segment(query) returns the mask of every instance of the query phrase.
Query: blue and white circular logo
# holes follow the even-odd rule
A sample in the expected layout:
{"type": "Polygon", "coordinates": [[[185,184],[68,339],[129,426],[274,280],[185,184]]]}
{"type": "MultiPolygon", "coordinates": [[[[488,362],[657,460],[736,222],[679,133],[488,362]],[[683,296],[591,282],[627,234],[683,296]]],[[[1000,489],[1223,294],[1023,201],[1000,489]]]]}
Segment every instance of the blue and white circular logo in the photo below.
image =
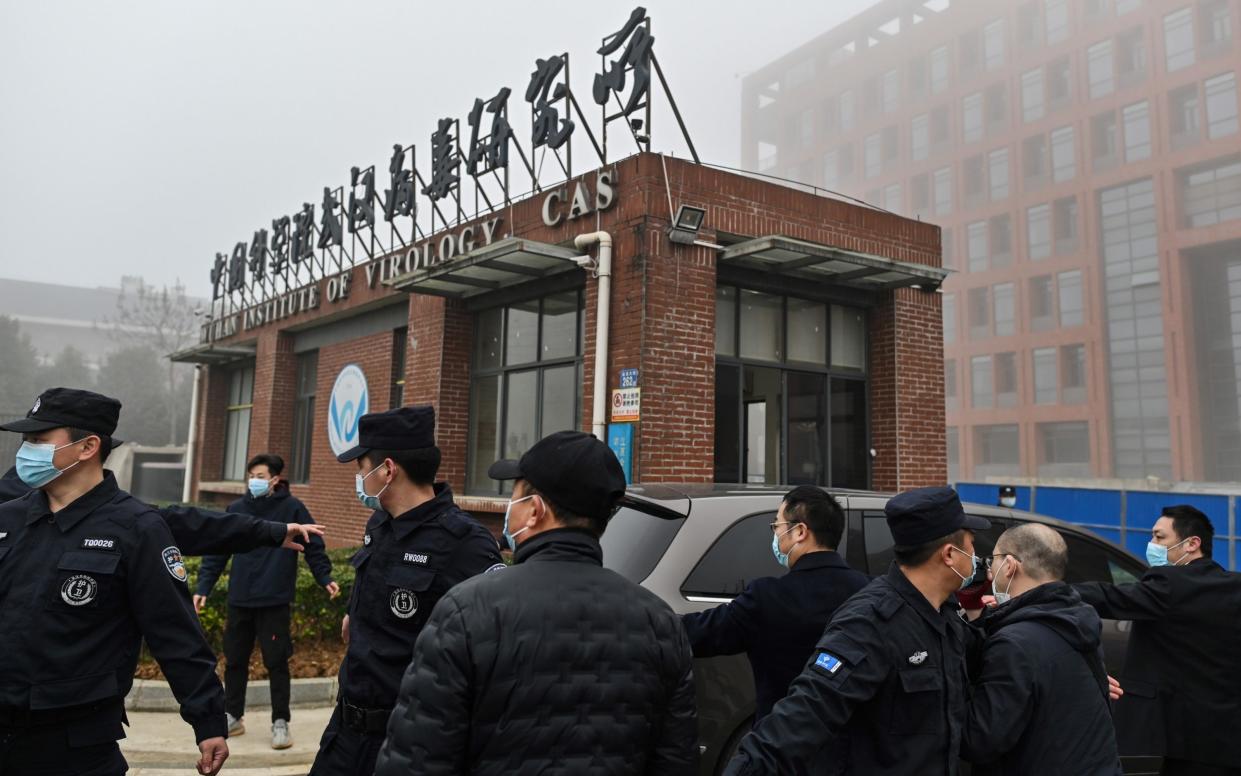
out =
{"type": "Polygon", "coordinates": [[[358,445],[358,419],[368,412],[368,388],[366,378],[360,367],[355,364],[350,364],[345,366],[337,376],[329,399],[328,416],[328,433],[330,445],[334,454],[339,455],[358,445]]]}

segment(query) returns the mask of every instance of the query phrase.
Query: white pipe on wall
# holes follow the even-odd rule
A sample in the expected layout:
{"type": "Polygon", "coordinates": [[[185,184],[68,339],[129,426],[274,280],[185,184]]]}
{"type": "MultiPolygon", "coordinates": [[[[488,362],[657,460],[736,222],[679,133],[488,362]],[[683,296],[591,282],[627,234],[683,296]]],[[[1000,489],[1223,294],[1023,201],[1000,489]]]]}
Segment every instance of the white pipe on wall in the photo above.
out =
{"type": "Polygon", "coordinates": [[[608,347],[610,324],[610,294],[612,259],[612,237],[603,230],[576,236],[574,243],[576,248],[580,250],[597,243],[599,247],[597,267],[598,286],[597,291],[596,340],[594,359],[593,404],[592,413],[592,431],[598,439],[606,441],[606,410],[608,347]]]}

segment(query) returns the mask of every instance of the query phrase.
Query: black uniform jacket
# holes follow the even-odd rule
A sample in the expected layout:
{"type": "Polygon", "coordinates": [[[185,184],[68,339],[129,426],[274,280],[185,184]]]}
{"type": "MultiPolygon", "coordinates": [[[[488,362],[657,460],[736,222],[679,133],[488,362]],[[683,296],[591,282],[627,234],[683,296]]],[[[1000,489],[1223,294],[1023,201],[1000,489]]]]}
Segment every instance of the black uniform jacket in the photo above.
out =
{"type": "Polygon", "coordinates": [[[515,552],[515,566],[471,580],[453,590],[438,604],[418,642],[377,762],[376,776],[469,774],[479,776],[522,773],[566,776],[687,775],[696,767],[696,722],[691,650],[679,619],[661,598],[602,565],[602,552],[596,538],[578,529],[555,529],[525,540],[515,552]]]}
{"type": "MultiPolygon", "coordinates": [[[[218,553],[239,553],[266,546],[278,547],[284,542],[288,526],[248,515],[227,515],[190,506],[173,505],[156,509],[167,525],[183,555],[191,556],[218,553]]],[[[17,477],[16,467],[11,467],[0,479],[0,503],[21,497],[32,490],[17,477]]]]}
{"type": "Polygon", "coordinates": [[[1075,586],[1082,598],[1104,618],[1133,621],[1120,683],[1125,691],[1115,710],[1118,745],[1121,755],[1159,755],[1201,763],[1241,767],[1241,574],[1227,572],[1216,562],[1203,558],[1182,566],[1152,567],[1139,582],[1119,585],[1086,582],[1075,586]]]}
{"type": "Polygon", "coordinates": [[[193,726],[198,740],[225,735],[222,688],[215,672],[216,657],[207,643],[191,604],[185,569],[176,543],[156,511],[119,490],[110,471],[101,483],[53,515],[41,490],[0,505],[0,662],[0,709],[39,712],[95,704],[106,707],[96,718],[102,728],[93,732],[98,741],[121,739],[122,702],[131,687],[141,643],[144,639],[161,667],[181,705],[182,717],[193,726]]]}
{"type": "Polygon", "coordinates": [[[436,603],[452,586],[489,569],[503,566],[497,542],[488,530],[454,504],[451,490],[443,483],[435,485],[436,497],[396,518],[377,510],[368,521],[362,547],[350,560],[357,573],[348,608],[350,641],[339,675],[341,698],[352,705],[366,709],[391,709],[396,699],[398,685],[413,653],[414,643],[436,603]]]}
{"type": "Polygon", "coordinates": [[[1065,582],[1051,582],[1035,588],[986,613],[980,622],[986,634],[979,672],[974,681],[961,755],[974,764],[974,776],[1044,776],[1048,774],[1074,774],[1078,776],[1118,776],[1121,772],[1107,693],[1106,677],[1101,649],[1101,619],[1065,582]]]}
{"type": "Polygon", "coordinates": [[[785,696],[792,681],[801,672],[834,612],[847,599],[868,584],[869,577],[850,568],[835,551],[819,551],[802,556],[786,575],[756,579],[732,602],[705,611],[681,615],[695,658],[746,653],[753,671],[756,695],[756,720],[765,716],[776,702],[785,696]]]}
{"type": "MultiPolygon", "coordinates": [[[[232,556],[232,567],[228,584],[228,602],[230,606],[256,608],[291,604],[295,597],[298,557],[297,551],[278,547],[262,547],[232,556]]],[[[301,501],[291,496],[288,489],[281,484],[272,494],[257,498],[249,494],[229,505],[230,514],[255,516],[282,525],[290,523],[311,524],[315,522],[301,501]]],[[[323,587],[332,581],[332,566],[320,537],[313,537],[305,545],[304,558],[318,584],[323,587]]],[[[199,595],[208,596],[229,560],[230,554],[212,554],[203,559],[195,590],[199,595]]]]}
{"type": "Polygon", "coordinates": [[[961,736],[966,715],[967,655],[978,646],[982,635],[962,620],[952,600],[936,611],[894,562],[885,576],[876,579],[840,607],[820,639],[810,660],[791,686],[789,692],[740,744],[738,754],[729,764],[725,774],[792,774],[806,770],[810,762],[830,762],[832,771],[867,776],[890,774],[958,774],[961,736]]]}

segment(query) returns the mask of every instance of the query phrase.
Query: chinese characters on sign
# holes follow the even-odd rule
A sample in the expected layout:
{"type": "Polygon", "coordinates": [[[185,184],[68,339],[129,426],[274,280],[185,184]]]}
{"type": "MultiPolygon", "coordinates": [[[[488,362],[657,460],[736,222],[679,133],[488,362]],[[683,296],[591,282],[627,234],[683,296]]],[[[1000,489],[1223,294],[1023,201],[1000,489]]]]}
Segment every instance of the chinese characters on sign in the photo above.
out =
{"type": "Polygon", "coordinates": [[[615,423],[626,422],[636,422],[640,420],[640,402],[641,388],[627,388],[613,389],[612,394],[611,421],[615,423]]]}

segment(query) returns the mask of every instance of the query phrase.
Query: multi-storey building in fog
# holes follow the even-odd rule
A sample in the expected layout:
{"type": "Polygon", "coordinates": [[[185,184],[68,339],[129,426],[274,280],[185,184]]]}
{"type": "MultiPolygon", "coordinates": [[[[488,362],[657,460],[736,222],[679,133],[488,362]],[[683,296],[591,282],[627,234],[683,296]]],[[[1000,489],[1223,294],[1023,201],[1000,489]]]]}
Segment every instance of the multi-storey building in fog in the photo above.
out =
{"type": "Polygon", "coordinates": [[[943,287],[948,452],[951,480],[1015,477],[1157,478],[1187,481],[1241,481],[1241,157],[1237,85],[1239,0],[887,0],[747,77],[742,91],[742,157],[745,167],[865,199],[885,209],[941,224],[945,266],[956,270],[943,287]]]}

